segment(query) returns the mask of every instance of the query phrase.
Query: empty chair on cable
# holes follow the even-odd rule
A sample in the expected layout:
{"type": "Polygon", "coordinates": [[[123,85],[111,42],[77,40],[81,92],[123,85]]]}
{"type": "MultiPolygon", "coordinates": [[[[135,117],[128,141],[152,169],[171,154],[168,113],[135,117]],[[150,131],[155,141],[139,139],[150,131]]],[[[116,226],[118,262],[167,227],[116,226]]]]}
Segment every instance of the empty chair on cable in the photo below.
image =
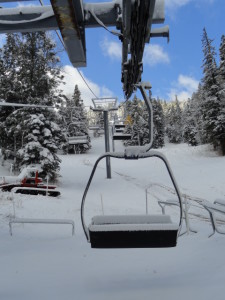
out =
{"type": "Polygon", "coordinates": [[[136,147],[127,147],[124,152],[117,152],[112,153],[108,152],[98,158],[95,163],[86,187],[83,196],[81,206],[81,219],[84,232],[88,242],[90,242],[92,248],[152,248],[175,247],[177,243],[177,239],[179,235],[182,224],[182,216],[183,214],[181,194],[166,157],[161,153],[157,151],[151,150],[153,142],[153,112],[150,100],[147,96],[144,89],[150,86],[143,83],[138,86],[142,94],[148,109],[149,117],[149,128],[151,128],[151,132],[149,132],[149,138],[150,142],[148,145],[136,147]],[[173,223],[169,215],[122,215],[96,216],[92,217],[91,225],[87,226],[84,219],[85,200],[90,186],[96,170],[99,163],[102,159],[111,158],[130,160],[144,159],[153,157],[158,158],[163,161],[168,172],[178,198],[180,211],[179,219],[179,223],[173,223]]]}

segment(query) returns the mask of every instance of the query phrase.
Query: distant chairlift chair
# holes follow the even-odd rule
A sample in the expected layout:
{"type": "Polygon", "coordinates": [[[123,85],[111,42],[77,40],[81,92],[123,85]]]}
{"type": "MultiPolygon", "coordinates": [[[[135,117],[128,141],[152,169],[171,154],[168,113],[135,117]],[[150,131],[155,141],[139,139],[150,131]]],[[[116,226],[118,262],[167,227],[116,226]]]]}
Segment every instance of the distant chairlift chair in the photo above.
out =
{"type": "MultiPolygon", "coordinates": [[[[68,139],[69,148],[73,147],[74,153],[81,153],[81,146],[83,146],[87,145],[89,141],[88,139],[88,135],[77,135],[73,136],[69,136],[68,139]]],[[[69,128],[71,125],[75,126],[80,124],[84,124],[81,122],[74,122],[69,124],[69,128]]]]}
{"type": "Polygon", "coordinates": [[[112,128],[112,148],[114,153],[115,149],[115,142],[113,141],[119,141],[117,140],[123,141],[132,139],[131,138],[131,134],[126,134],[124,133],[125,125],[121,124],[115,124],[112,128]]]}
{"type": "Polygon", "coordinates": [[[87,239],[91,244],[91,248],[151,248],[172,247],[176,246],[182,223],[182,216],[183,212],[181,195],[169,164],[165,156],[158,151],[150,150],[153,142],[153,116],[151,103],[144,90],[147,87],[142,83],[138,85],[147,106],[150,118],[149,124],[151,129],[149,144],[141,147],[127,147],[124,153],[106,153],[100,157],[99,157],[94,166],[83,195],[81,207],[81,218],[83,229],[87,239]],[[164,162],[176,192],[180,205],[180,216],[178,224],[172,222],[169,215],[131,215],[127,216],[123,215],[110,215],[94,216],[90,225],[86,226],[84,219],[84,214],[85,200],[97,167],[100,161],[106,157],[110,157],[120,159],[142,159],[154,157],[157,157],[164,162]]]}

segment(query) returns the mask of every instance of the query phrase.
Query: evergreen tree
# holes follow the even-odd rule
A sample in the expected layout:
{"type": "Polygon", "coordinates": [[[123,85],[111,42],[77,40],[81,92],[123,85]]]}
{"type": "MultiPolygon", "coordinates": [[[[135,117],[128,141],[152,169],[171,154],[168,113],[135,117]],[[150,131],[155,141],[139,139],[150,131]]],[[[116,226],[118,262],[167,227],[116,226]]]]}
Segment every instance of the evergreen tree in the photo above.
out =
{"type": "Polygon", "coordinates": [[[168,109],[167,116],[166,134],[167,134],[170,143],[181,143],[182,139],[182,119],[181,121],[182,111],[178,100],[176,96],[176,100],[173,102],[171,104],[168,109]]]}
{"type": "MultiPolygon", "coordinates": [[[[13,102],[29,104],[37,104],[52,105],[57,102],[61,101],[60,91],[56,89],[62,78],[58,64],[59,60],[56,54],[54,42],[43,32],[36,32],[34,33],[8,35],[6,43],[3,49],[3,64],[5,69],[7,82],[9,82],[4,91],[5,102],[13,102]],[[14,59],[16,51],[17,59],[14,59]]],[[[19,109],[11,115],[5,115],[5,120],[1,125],[0,132],[1,146],[8,151],[15,154],[15,149],[17,150],[16,165],[19,169],[26,164],[31,163],[34,159],[40,163],[43,167],[43,174],[49,173],[52,178],[55,178],[58,168],[59,159],[56,156],[57,140],[63,140],[59,136],[58,130],[51,129],[51,126],[57,129],[56,120],[56,113],[50,113],[48,109],[33,112],[33,108],[19,109]],[[42,121],[46,120],[46,131],[34,129],[31,121],[30,114],[37,120],[41,119],[42,121]],[[38,150],[47,148],[55,160],[46,161],[42,151],[46,154],[48,150],[38,150]],[[46,139],[47,129],[51,132],[52,138],[52,142],[48,143],[46,139]],[[23,124],[27,124],[25,129],[26,135],[22,136],[22,132],[23,124]],[[38,141],[41,147],[30,147],[38,141]],[[27,147],[26,142],[31,144],[27,147]],[[15,137],[12,139],[13,131],[15,137]],[[50,146],[56,143],[56,146],[50,146]],[[40,138],[36,137],[41,134],[40,138]]]]}
{"type": "Polygon", "coordinates": [[[153,118],[154,128],[153,135],[154,133],[153,140],[153,148],[160,148],[164,146],[165,144],[164,140],[165,136],[165,122],[163,110],[160,100],[153,99],[152,101],[153,111],[153,118]]]}
{"type": "Polygon", "coordinates": [[[204,127],[204,119],[203,114],[204,116],[202,109],[203,109],[204,93],[203,88],[201,84],[199,84],[197,91],[194,93],[193,93],[190,104],[191,107],[193,120],[195,124],[196,128],[196,140],[198,144],[203,144],[208,143],[207,136],[207,134],[204,127]]]}
{"type": "Polygon", "coordinates": [[[225,88],[225,35],[222,35],[221,39],[220,50],[220,60],[219,73],[219,77],[221,85],[222,85],[223,89],[225,88]]]}
{"type": "Polygon", "coordinates": [[[123,143],[127,146],[132,145],[143,145],[143,144],[145,140],[145,135],[144,124],[146,124],[146,121],[143,116],[143,105],[140,99],[138,99],[135,95],[132,101],[128,100],[126,103],[126,110],[130,120],[129,124],[127,124],[125,132],[127,134],[131,134],[131,140],[128,140],[123,143]]]}
{"type": "MultiPolygon", "coordinates": [[[[78,85],[75,85],[74,93],[71,99],[67,98],[66,97],[64,102],[66,106],[60,109],[60,113],[62,114],[64,122],[64,129],[66,125],[66,138],[74,136],[87,136],[88,138],[88,143],[86,144],[82,144],[78,145],[79,149],[77,149],[79,153],[84,153],[91,148],[89,132],[88,134],[88,121],[87,117],[83,103],[83,101],[81,98],[81,94],[79,90],[78,85]],[[63,113],[61,112],[64,111],[63,113]]],[[[74,147],[70,146],[67,141],[63,147],[65,153],[72,152],[74,152],[74,147]]]]}
{"type": "Polygon", "coordinates": [[[202,41],[204,57],[203,64],[203,70],[204,76],[202,80],[203,84],[203,92],[204,100],[202,104],[202,108],[203,118],[204,124],[203,125],[206,132],[207,138],[210,143],[216,148],[220,147],[222,150],[224,156],[225,154],[225,122],[224,117],[223,102],[222,98],[220,94],[220,84],[218,78],[218,69],[216,64],[215,55],[215,49],[212,44],[213,40],[210,40],[204,27],[202,41]]]}
{"type": "MultiPolygon", "coordinates": [[[[146,107],[146,104],[135,96],[131,102],[130,100],[126,102],[126,118],[127,122],[125,132],[131,134],[131,140],[126,141],[124,144],[126,145],[138,145],[142,146],[149,143],[149,116],[148,111],[146,107]]],[[[152,99],[153,113],[153,121],[154,125],[153,136],[153,148],[158,148],[164,146],[164,117],[162,107],[158,100],[152,99]]]]}
{"type": "Polygon", "coordinates": [[[182,125],[183,138],[184,142],[190,144],[188,145],[194,146],[198,145],[198,132],[196,126],[194,112],[192,106],[192,101],[194,100],[189,99],[188,100],[185,105],[184,108],[182,115],[182,119],[183,127],[182,125]]]}
{"type": "Polygon", "coordinates": [[[225,38],[224,34],[221,38],[220,51],[220,63],[218,72],[219,90],[218,95],[220,102],[220,111],[218,117],[218,121],[219,125],[218,134],[219,141],[223,156],[224,154],[225,156],[225,38]]]}
{"type": "MultiPolygon", "coordinates": [[[[21,45],[20,41],[19,34],[7,34],[6,39],[6,43],[1,50],[1,70],[0,79],[1,77],[0,94],[1,101],[13,103],[12,102],[20,103],[21,93],[21,83],[18,75],[20,70],[19,63],[21,59],[19,50],[21,45]]],[[[3,122],[6,118],[14,109],[11,107],[0,107],[0,121],[3,122]]]]}
{"type": "Polygon", "coordinates": [[[56,118],[54,110],[46,112],[46,109],[35,108],[27,109],[17,110],[6,119],[6,123],[10,125],[10,130],[6,133],[9,139],[14,139],[14,150],[16,153],[16,166],[20,169],[26,166],[34,164],[36,165],[40,165],[41,169],[40,176],[44,177],[48,174],[51,179],[56,179],[59,169],[60,160],[57,155],[57,151],[59,148],[62,137],[61,131],[59,127],[55,122],[56,118]],[[14,122],[16,118],[17,122],[14,122]]]}
{"type": "Polygon", "coordinates": [[[96,112],[95,113],[95,121],[96,119],[95,124],[95,125],[102,129],[104,128],[104,117],[103,112],[98,111],[96,112]]]}

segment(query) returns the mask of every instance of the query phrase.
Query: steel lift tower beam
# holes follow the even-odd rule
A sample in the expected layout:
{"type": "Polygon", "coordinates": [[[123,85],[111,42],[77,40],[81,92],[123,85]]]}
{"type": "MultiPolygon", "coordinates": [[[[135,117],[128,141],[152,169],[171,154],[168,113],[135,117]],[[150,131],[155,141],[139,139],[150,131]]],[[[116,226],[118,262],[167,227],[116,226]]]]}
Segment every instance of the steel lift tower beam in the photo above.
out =
{"type": "MultiPolygon", "coordinates": [[[[119,37],[122,45],[121,80],[123,84],[123,89],[127,98],[131,96],[136,84],[141,81],[141,77],[143,69],[143,63],[142,63],[145,44],[150,42],[151,37],[165,37],[169,38],[169,31],[168,26],[151,29],[152,24],[159,24],[164,22],[164,0],[116,0],[109,2],[86,3],[81,0],[50,0],[51,4],[46,6],[3,8],[0,9],[0,33],[26,32],[56,30],[60,30],[69,58],[74,67],[85,67],[87,63],[86,54],[85,29],[90,28],[102,27],[119,37]],[[111,27],[116,27],[116,31],[111,29],[111,27]]],[[[10,0],[0,0],[0,3],[19,2],[30,1],[28,0],[20,1],[10,0]]]]}

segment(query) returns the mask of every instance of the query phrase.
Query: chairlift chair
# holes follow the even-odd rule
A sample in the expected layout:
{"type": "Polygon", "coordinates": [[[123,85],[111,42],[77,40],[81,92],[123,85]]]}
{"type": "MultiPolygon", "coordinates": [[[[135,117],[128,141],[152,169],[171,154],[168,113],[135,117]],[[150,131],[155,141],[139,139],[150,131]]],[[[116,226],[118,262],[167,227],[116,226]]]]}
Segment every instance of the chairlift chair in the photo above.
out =
{"type": "Polygon", "coordinates": [[[144,90],[145,86],[142,82],[138,87],[139,87],[147,106],[150,118],[149,123],[151,129],[150,138],[150,142],[147,146],[131,147],[126,147],[125,152],[117,153],[106,153],[98,158],[94,166],[83,195],[81,206],[81,219],[84,232],[88,242],[90,242],[92,248],[154,248],[175,247],[177,243],[177,239],[181,230],[183,209],[182,208],[182,201],[180,192],[172,171],[166,158],[163,154],[158,151],[150,150],[152,146],[153,120],[152,106],[144,90]],[[180,207],[179,213],[180,211],[179,223],[173,223],[169,215],[110,215],[94,216],[89,227],[85,223],[84,218],[85,200],[90,186],[99,162],[103,159],[108,157],[119,159],[144,159],[154,157],[161,159],[164,163],[166,167],[173,185],[179,201],[180,207]]]}
{"type": "Polygon", "coordinates": [[[115,140],[130,140],[131,138],[131,134],[123,134],[115,133],[114,135],[113,133],[112,139],[115,140]]]}

